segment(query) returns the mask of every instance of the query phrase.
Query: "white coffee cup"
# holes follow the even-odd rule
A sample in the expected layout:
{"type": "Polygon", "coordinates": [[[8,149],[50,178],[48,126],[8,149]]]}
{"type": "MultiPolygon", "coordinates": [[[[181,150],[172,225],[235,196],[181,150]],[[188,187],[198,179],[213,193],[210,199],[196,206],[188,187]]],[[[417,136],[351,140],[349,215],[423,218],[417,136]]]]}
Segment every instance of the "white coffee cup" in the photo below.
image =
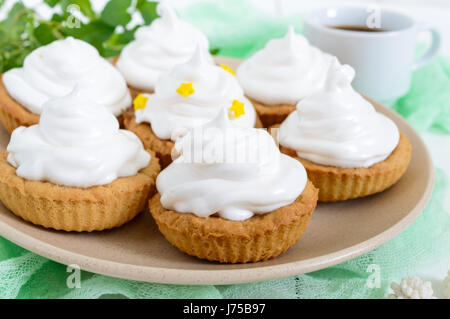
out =
{"type": "Polygon", "coordinates": [[[376,8],[344,6],[318,9],[305,13],[305,35],[312,44],[327,52],[337,56],[340,62],[351,65],[356,71],[356,75],[352,85],[359,91],[375,99],[385,101],[395,99],[407,93],[410,85],[412,71],[428,63],[437,54],[440,47],[440,36],[438,31],[427,24],[416,23],[412,18],[404,14],[388,10],[376,8]],[[415,55],[418,33],[424,31],[431,32],[431,43],[427,51],[419,58],[415,60],[415,55]],[[333,26],[359,26],[373,28],[381,28],[381,32],[361,31],[355,31],[333,28],[333,26]]]}

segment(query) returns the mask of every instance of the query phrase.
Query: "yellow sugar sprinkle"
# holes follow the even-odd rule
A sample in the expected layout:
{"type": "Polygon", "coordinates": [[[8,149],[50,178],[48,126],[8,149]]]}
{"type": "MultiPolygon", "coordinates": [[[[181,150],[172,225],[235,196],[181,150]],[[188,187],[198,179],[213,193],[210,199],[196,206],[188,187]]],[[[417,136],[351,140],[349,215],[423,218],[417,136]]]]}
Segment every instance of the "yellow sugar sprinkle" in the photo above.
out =
{"type": "Polygon", "coordinates": [[[147,100],[148,102],[148,97],[145,96],[141,94],[138,94],[136,98],[135,98],[133,102],[134,108],[135,111],[140,109],[144,109],[146,106],[147,100]]]}
{"type": "Polygon", "coordinates": [[[237,100],[233,100],[232,105],[229,110],[229,118],[232,119],[236,119],[245,114],[244,105],[245,104],[237,100]]]}
{"type": "Polygon", "coordinates": [[[187,97],[195,92],[194,88],[193,87],[193,83],[191,82],[187,82],[189,83],[181,83],[181,85],[177,88],[176,92],[184,97],[187,97]]]}
{"type": "Polygon", "coordinates": [[[225,64],[221,64],[220,67],[228,72],[234,76],[235,76],[235,73],[233,69],[227,65],[225,64]]]}

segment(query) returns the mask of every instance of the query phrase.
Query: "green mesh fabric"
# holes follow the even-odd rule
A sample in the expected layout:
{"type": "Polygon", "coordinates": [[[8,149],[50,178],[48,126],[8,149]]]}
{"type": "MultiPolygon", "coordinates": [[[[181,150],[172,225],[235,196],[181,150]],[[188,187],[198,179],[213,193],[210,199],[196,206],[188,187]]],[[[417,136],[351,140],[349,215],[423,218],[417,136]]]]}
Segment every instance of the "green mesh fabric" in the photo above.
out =
{"type": "MultiPolygon", "coordinates": [[[[450,215],[443,209],[443,201],[447,192],[447,179],[442,171],[436,170],[434,189],[431,200],[422,214],[406,230],[389,242],[372,251],[344,263],[315,272],[287,278],[256,283],[224,286],[186,286],[146,283],[113,278],[82,271],[81,288],[68,288],[66,282],[68,275],[65,266],[46,259],[19,247],[0,237],[0,298],[94,298],[107,297],[148,298],[382,298],[386,296],[390,282],[407,275],[412,275],[450,256],[450,215]],[[379,288],[369,288],[367,282],[371,273],[367,272],[369,265],[378,265],[381,274],[379,288]]],[[[214,48],[220,48],[220,54],[235,57],[245,57],[264,45],[267,40],[284,33],[288,24],[294,24],[297,30],[301,31],[301,17],[293,16],[278,19],[260,12],[242,0],[202,2],[184,10],[179,14],[205,31],[214,48]]],[[[446,133],[450,132],[449,62],[442,58],[414,73],[410,92],[395,103],[393,107],[421,131],[431,129],[446,133]]]]}
{"type": "Polygon", "coordinates": [[[240,58],[244,58],[264,46],[267,41],[273,38],[284,36],[289,25],[293,25],[297,32],[303,31],[303,21],[299,15],[295,15],[285,16],[281,19],[262,12],[253,6],[248,1],[236,0],[227,0],[225,1],[204,1],[187,8],[179,12],[179,16],[201,29],[207,36],[210,41],[210,48],[220,49],[219,55],[240,58]]]}
{"type": "Polygon", "coordinates": [[[429,129],[450,135],[450,60],[440,57],[430,64],[414,72],[412,79],[411,87],[408,93],[397,101],[393,107],[396,111],[402,115],[419,131],[423,131],[429,129]]]}

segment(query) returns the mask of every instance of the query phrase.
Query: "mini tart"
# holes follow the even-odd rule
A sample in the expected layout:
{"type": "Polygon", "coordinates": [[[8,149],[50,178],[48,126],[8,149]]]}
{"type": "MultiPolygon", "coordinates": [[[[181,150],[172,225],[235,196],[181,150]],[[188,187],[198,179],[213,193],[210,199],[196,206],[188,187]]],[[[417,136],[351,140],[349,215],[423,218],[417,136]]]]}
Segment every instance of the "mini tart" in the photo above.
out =
{"type": "Polygon", "coordinates": [[[162,208],[160,201],[160,195],[156,194],[149,202],[150,211],[157,224],[160,231],[169,242],[183,252],[199,258],[224,263],[242,263],[262,261],[278,256],[296,243],[301,237],[316,206],[318,195],[318,191],[309,180],[301,195],[291,204],[265,214],[256,214],[252,217],[243,221],[233,221],[214,216],[202,218],[190,213],[180,213],[162,208]]]}
{"type": "Polygon", "coordinates": [[[87,231],[104,230],[120,226],[134,218],[137,214],[145,209],[148,198],[154,194],[156,177],[160,170],[157,157],[150,151],[152,157],[149,165],[133,176],[119,178],[106,185],[81,188],[57,185],[49,182],[35,181],[30,181],[16,175],[16,169],[7,162],[7,152],[0,152],[0,201],[16,215],[34,224],[53,229],[78,232],[87,231]]]}
{"type": "Polygon", "coordinates": [[[0,77],[0,120],[5,129],[11,134],[14,129],[20,126],[29,126],[39,123],[39,115],[33,113],[29,111],[13,99],[8,93],[4,84],[1,75],[0,77]]]}
{"type": "MultiPolygon", "coordinates": [[[[166,167],[172,162],[172,150],[174,143],[170,140],[163,140],[158,137],[152,130],[150,123],[137,123],[135,119],[134,110],[130,109],[123,113],[124,122],[123,122],[126,129],[131,131],[137,135],[143,143],[145,148],[153,150],[159,158],[162,169],[166,167]]],[[[257,128],[262,128],[262,124],[257,115],[255,126],[257,128]]]]}
{"type": "Polygon", "coordinates": [[[267,128],[272,126],[276,124],[279,124],[285,120],[290,113],[296,109],[296,105],[287,104],[271,105],[266,105],[262,103],[248,97],[247,98],[251,101],[263,125],[263,127],[267,128]]]}
{"type": "Polygon", "coordinates": [[[299,160],[305,168],[309,178],[319,190],[319,202],[334,202],[366,196],[381,192],[392,186],[403,176],[410,162],[412,149],[410,142],[405,134],[400,133],[400,138],[397,146],[390,155],[386,159],[367,168],[362,167],[358,168],[343,168],[331,166],[326,166],[314,163],[308,160],[298,157],[295,150],[284,147],[280,145],[280,151],[299,160]]]}

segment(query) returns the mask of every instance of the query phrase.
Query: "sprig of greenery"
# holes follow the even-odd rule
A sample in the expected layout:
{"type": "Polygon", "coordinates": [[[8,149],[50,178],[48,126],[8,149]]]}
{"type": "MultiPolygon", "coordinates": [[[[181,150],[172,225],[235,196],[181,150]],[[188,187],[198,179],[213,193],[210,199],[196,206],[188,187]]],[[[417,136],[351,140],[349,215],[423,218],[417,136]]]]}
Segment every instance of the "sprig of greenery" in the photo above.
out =
{"type": "MultiPolygon", "coordinates": [[[[91,0],[43,0],[51,7],[59,6],[61,13],[54,13],[50,20],[42,20],[33,9],[26,7],[20,0],[11,8],[6,18],[0,22],[0,74],[12,68],[21,66],[25,57],[32,51],[38,47],[49,43],[55,40],[71,36],[88,42],[97,48],[100,54],[105,57],[112,57],[118,55],[124,46],[134,38],[134,33],[141,24],[127,29],[127,25],[131,20],[132,14],[139,11],[144,21],[143,25],[148,25],[158,16],[156,9],[157,2],[146,0],[110,0],[99,14],[92,9],[91,0]],[[85,22],[75,20],[70,9],[79,8],[80,13],[86,18],[85,22]]],[[[0,0],[0,8],[3,4],[5,0],[0,0]]]]}

